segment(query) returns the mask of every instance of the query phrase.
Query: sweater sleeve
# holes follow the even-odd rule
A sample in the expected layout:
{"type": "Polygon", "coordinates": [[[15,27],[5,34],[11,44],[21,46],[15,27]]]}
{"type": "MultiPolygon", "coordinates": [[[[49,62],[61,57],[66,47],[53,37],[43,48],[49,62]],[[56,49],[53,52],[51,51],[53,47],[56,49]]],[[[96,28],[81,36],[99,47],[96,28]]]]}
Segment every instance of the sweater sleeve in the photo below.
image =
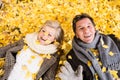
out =
{"type": "Polygon", "coordinates": [[[10,44],[0,48],[0,56],[1,60],[3,58],[5,58],[4,64],[1,68],[2,71],[3,69],[4,73],[0,75],[0,80],[7,80],[9,74],[11,70],[11,68],[15,62],[14,58],[15,60],[15,57],[13,56],[17,55],[13,53],[17,53],[21,48],[22,50],[22,48],[24,44],[24,43],[23,39],[22,39],[14,43],[12,43],[10,44]]]}
{"type": "Polygon", "coordinates": [[[55,80],[56,73],[58,68],[60,58],[58,54],[53,55],[57,58],[56,62],[48,69],[42,77],[42,80],[55,80]]]}
{"type": "Polygon", "coordinates": [[[0,58],[5,57],[7,51],[11,48],[15,47],[16,46],[23,45],[24,43],[23,39],[22,39],[18,41],[7,45],[3,47],[0,47],[0,58]]]}

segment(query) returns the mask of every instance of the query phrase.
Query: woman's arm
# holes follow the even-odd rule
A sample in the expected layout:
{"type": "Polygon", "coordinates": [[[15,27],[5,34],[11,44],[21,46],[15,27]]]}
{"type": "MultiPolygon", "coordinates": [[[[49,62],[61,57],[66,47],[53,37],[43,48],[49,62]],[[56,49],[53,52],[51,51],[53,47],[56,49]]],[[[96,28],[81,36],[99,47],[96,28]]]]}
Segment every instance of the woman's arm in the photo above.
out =
{"type": "Polygon", "coordinates": [[[16,46],[23,45],[24,43],[23,39],[22,39],[18,41],[7,45],[3,47],[0,47],[0,58],[5,57],[7,51],[11,48],[15,47],[16,46]]]}
{"type": "MultiPolygon", "coordinates": [[[[5,46],[6,47],[1,47],[0,50],[0,59],[4,58],[3,59],[5,60],[1,60],[0,63],[2,62],[3,62],[3,64],[4,65],[0,66],[1,71],[2,69],[2,75],[0,72],[0,80],[7,80],[7,78],[10,72],[11,67],[11,65],[12,67],[15,62],[14,58],[15,60],[15,57],[14,57],[19,50],[22,49],[22,48],[24,44],[24,42],[22,38],[21,40],[20,40],[16,42],[5,46]],[[4,75],[3,76],[3,74],[4,74],[4,75]]],[[[1,64],[0,64],[0,65],[1,65],[1,64]]]]}
{"type": "Polygon", "coordinates": [[[56,73],[58,68],[60,58],[58,54],[53,55],[55,56],[57,60],[56,61],[47,71],[48,72],[44,72],[46,73],[42,76],[42,80],[55,80],[56,73]]]}

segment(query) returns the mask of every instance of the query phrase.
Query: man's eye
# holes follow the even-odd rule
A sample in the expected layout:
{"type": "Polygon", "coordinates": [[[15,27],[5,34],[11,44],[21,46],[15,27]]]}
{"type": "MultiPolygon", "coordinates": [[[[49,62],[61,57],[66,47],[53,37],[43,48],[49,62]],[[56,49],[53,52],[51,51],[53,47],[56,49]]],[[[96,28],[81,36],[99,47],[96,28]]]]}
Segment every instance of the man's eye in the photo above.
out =
{"type": "Polygon", "coordinates": [[[89,25],[88,28],[90,27],[89,25]]]}
{"type": "Polygon", "coordinates": [[[80,28],[79,29],[79,30],[83,30],[85,28],[82,27],[80,28]]]}

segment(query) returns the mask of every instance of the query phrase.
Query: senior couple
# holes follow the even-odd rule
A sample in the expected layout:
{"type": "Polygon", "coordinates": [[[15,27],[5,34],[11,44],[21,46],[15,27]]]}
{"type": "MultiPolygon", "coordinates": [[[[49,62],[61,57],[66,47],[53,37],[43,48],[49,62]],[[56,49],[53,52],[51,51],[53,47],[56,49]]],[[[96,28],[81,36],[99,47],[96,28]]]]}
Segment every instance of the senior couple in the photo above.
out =
{"type": "MultiPolygon", "coordinates": [[[[120,74],[119,72],[120,68],[120,40],[113,35],[112,34],[108,35],[105,35],[98,32],[95,27],[95,23],[92,17],[85,13],[81,13],[83,14],[76,15],[73,19],[72,25],[73,31],[75,35],[73,38],[72,43],[72,48],[68,53],[66,56],[67,61],[66,61],[64,65],[60,67],[60,73],[58,73],[58,75],[61,79],[62,80],[116,80],[119,78],[120,74]]],[[[0,76],[0,80],[55,80],[55,76],[59,62],[60,55],[56,52],[60,52],[60,45],[62,44],[64,32],[60,25],[58,21],[55,21],[49,20],[45,22],[40,30],[40,31],[29,34],[27,34],[24,38],[19,41],[0,48],[0,58],[4,58],[5,60],[5,65],[0,68],[4,70],[4,74],[0,76]]]]}

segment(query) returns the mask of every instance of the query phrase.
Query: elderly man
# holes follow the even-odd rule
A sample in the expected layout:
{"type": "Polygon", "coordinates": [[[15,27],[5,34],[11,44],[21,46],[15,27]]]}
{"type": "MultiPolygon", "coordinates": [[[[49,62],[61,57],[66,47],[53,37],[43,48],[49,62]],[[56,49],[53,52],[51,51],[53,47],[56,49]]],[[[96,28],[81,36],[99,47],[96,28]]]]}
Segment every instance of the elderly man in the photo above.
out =
{"type": "Polygon", "coordinates": [[[119,40],[113,35],[105,35],[100,33],[95,29],[95,25],[94,21],[92,17],[85,13],[81,13],[83,14],[77,15],[75,16],[73,20],[73,30],[75,34],[75,35],[72,42],[72,48],[69,53],[68,53],[66,57],[68,62],[66,62],[64,66],[61,67],[61,73],[59,73],[59,77],[63,80],[113,80],[118,78],[118,72],[120,69],[120,40],[119,40]]]}

